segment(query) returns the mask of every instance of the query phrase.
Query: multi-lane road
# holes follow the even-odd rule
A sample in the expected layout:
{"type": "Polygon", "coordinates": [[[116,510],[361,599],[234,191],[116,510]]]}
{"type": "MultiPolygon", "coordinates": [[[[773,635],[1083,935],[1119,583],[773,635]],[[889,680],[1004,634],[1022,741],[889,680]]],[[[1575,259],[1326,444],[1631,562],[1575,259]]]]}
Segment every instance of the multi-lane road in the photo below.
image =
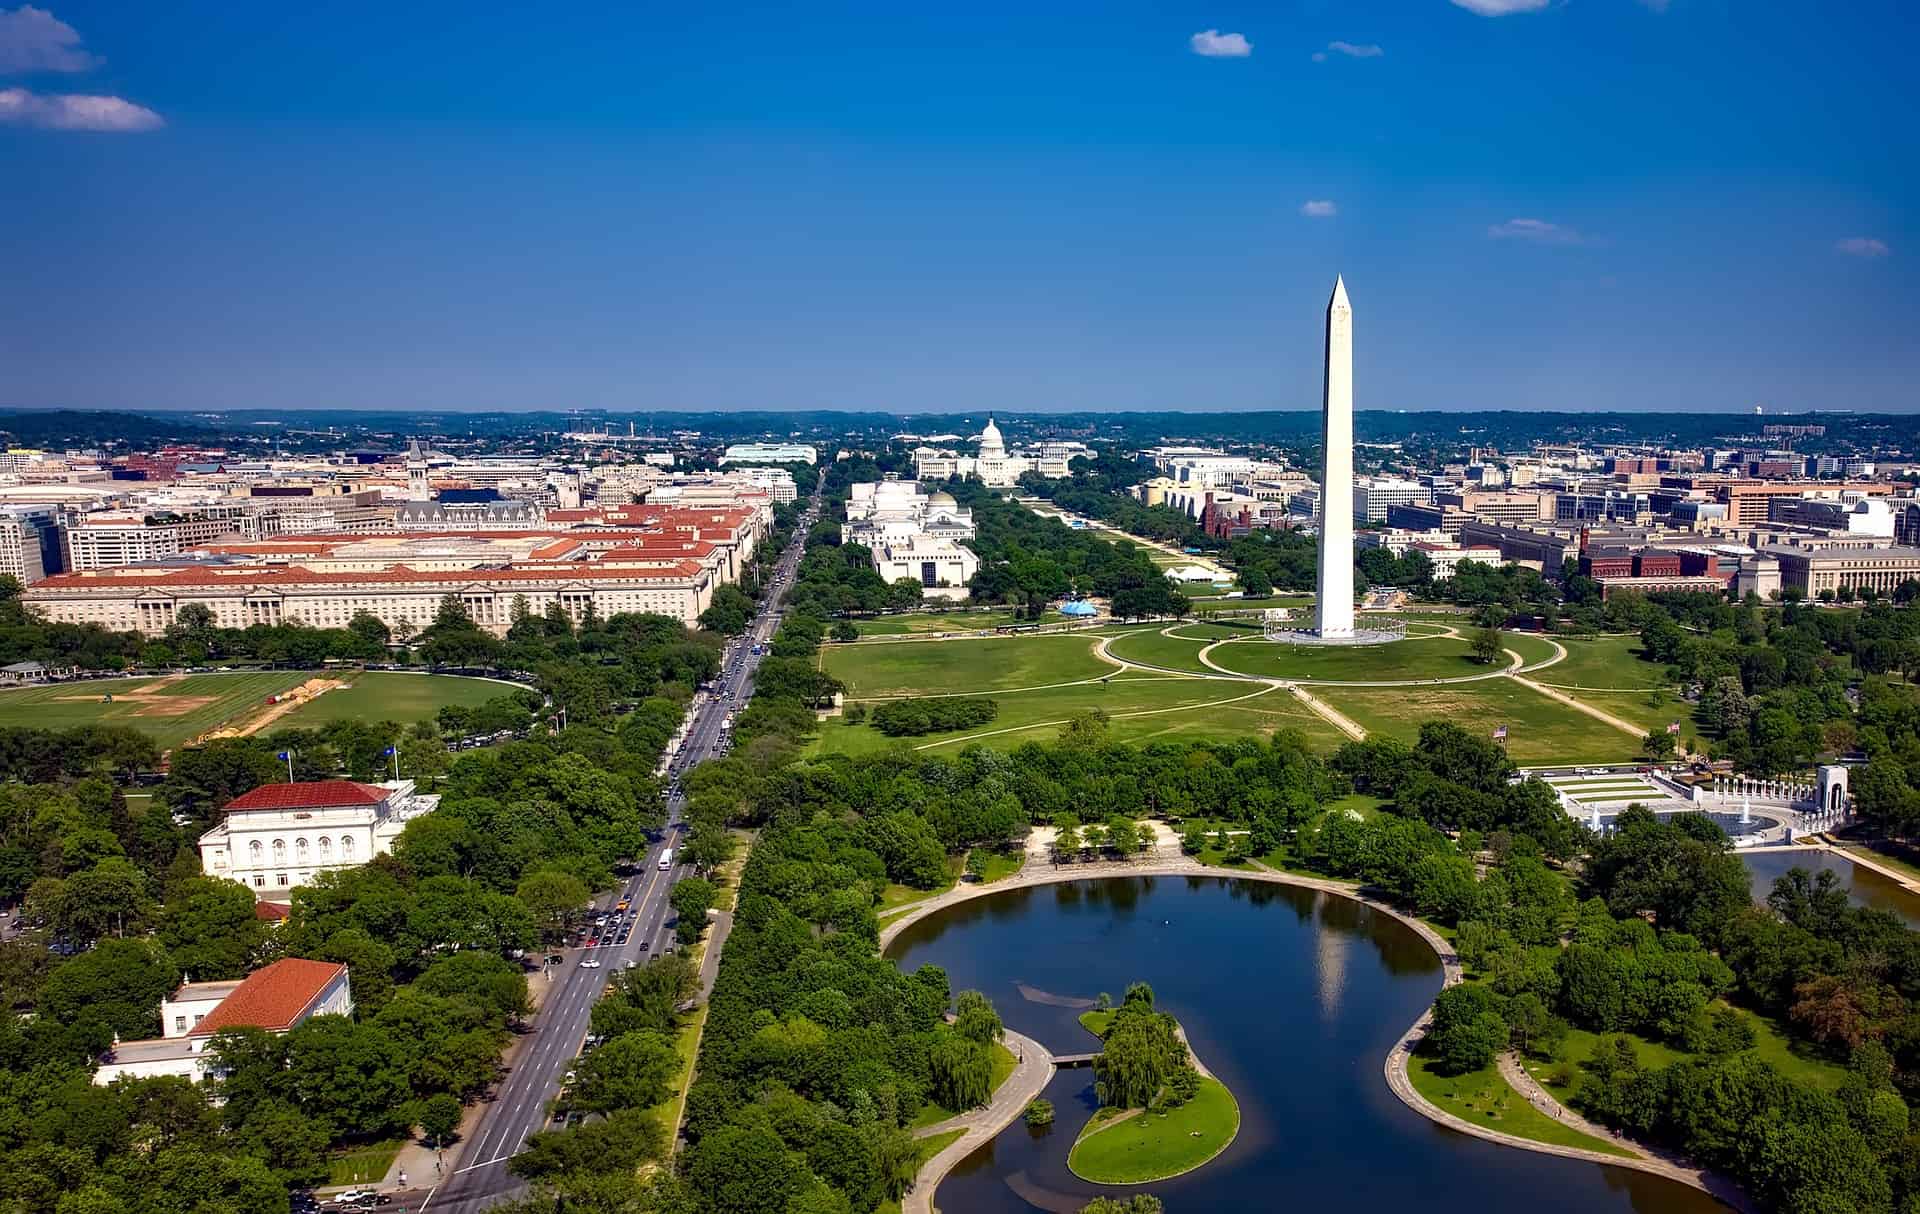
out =
{"type": "Polygon", "coordinates": [[[476,1214],[521,1186],[505,1167],[530,1135],[546,1127],[549,1109],[588,1032],[591,1010],[609,980],[630,962],[641,964],[670,945],[668,895],[674,882],[689,874],[677,861],[685,824],[679,778],[694,766],[725,751],[733,713],[751,697],[759,656],[754,649],[768,645],[780,623],[779,601],[792,582],[808,531],[819,514],[817,497],[797,522],[792,540],[745,635],[728,643],[720,675],[698,697],[680,747],[668,764],[669,793],[665,827],[622,887],[596,901],[596,915],[606,913],[610,929],[595,947],[567,950],[563,964],[533,980],[553,982],[534,1021],[530,1038],[522,1041],[509,1071],[451,1169],[432,1190],[401,1196],[403,1203],[416,1196],[432,1214],[476,1214]],[[625,917],[612,910],[623,899],[630,904],[625,917]],[[676,854],[665,868],[661,860],[668,848],[676,854]],[[625,942],[617,927],[625,920],[625,942]]]}

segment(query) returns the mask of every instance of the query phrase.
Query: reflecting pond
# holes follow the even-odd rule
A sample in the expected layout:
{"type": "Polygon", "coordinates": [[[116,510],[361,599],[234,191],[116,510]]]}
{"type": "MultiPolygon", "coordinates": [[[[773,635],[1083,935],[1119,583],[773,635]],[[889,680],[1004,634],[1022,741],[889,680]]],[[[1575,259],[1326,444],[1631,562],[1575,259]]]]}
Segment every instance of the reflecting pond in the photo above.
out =
{"type": "MultiPolygon", "coordinates": [[[[1076,1016],[1104,991],[1117,1001],[1133,980],[1152,984],[1161,1007],[1180,1017],[1200,1057],[1233,1089],[1244,1116],[1239,1136],[1219,1158],[1187,1176],[1142,1186],[1165,1200],[1169,1213],[1274,1209],[1416,1210],[1455,1214],[1626,1214],[1705,1214],[1725,1207],[1693,1189],[1646,1174],[1508,1148],[1445,1129],[1406,1107],[1384,1083],[1383,1058],[1439,990],[1442,971],[1431,949],[1406,925],[1347,898],[1263,882],[1205,876],[1093,880],[1007,891],[948,908],[906,929],[888,951],[908,969],[927,962],[947,969],[953,988],[987,992],[1009,1026],[1064,1054],[1094,1048],[1076,1016]]],[[[1081,1182],[1065,1168],[1066,1152],[1094,1107],[1091,1070],[1059,1071],[1044,1094],[1058,1109],[1054,1125],[1034,1131],[1018,1121],[956,1168],[938,1188],[934,1201],[949,1214],[1076,1210],[1094,1195],[1130,1192],[1081,1182]]]]}
{"type": "Polygon", "coordinates": [[[1813,872],[1832,871],[1839,876],[1854,904],[1892,912],[1914,927],[1920,927],[1920,896],[1878,871],[1856,863],[1843,854],[1827,851],[1795,849],[1771,849],[1762,847],[1741,852],[1740,856],[1748,869],[1755,900],[1764,902],[1775,880],[1797,866],[1813,872]]]}

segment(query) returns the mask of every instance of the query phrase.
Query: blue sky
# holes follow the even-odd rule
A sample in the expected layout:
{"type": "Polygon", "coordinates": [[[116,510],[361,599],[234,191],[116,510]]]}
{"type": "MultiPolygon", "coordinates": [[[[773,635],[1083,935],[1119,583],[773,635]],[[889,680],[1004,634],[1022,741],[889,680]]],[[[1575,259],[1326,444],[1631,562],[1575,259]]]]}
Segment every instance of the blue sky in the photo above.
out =
{"type": "Polygon", "coordinates": [[[1148,409],[1227,410],[1318,406],[1320,316],[1335,273],[1345,273],[1355,307],[1359,407],[1686,410],[1831,408],[1920,411],[1919,22],[1894,0],[1270,0],[1266,3],[484,5],[431,3],[294,5],[0,0],[0,404],[89,407],[1148,409]]]}

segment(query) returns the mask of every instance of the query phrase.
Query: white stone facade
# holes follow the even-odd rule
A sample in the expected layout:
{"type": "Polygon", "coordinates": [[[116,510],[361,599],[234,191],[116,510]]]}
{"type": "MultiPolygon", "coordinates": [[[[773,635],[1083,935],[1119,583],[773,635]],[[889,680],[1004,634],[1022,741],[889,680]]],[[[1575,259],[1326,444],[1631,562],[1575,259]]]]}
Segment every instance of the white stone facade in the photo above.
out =
{"type": "Polygon", "coordinates": [[[238,881],[263,898],[281,897],[292,888],[309,883],[319,872],[361,866],[377,855],[388,854],[407,822],[438,807],[438,795],[416,795],[411,779],[374,785],[388,794],[377,803],[293,805],[282,808],[230,808],[226,820],[205,833],[198,844],[206,875],[238,881]]]}

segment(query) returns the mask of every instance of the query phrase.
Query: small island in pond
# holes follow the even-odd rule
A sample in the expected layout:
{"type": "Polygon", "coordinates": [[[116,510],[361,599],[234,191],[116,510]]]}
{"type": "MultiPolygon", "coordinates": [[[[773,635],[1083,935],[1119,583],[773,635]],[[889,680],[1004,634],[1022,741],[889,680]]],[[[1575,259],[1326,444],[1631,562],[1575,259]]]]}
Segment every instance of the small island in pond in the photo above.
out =
{"type": "Polygon", "coordinates": [[[1130,985],[1120,1008],[1085,1012],[1079,1019],[1103,1043],[1094,1065],[1100,1108],[1082,1129],[1068,1156],[1068,1168],[1083,1180],[1105,1184],[1137,1184],[1166,1179],[1192,1171],[1219,1155],[1235,1139],[1241,1116],[1231,1091],[1202,1067],[1192,1053],[1174,1016],[1155,1010],[1153,990],[1143,982],[1130,985]]]}

